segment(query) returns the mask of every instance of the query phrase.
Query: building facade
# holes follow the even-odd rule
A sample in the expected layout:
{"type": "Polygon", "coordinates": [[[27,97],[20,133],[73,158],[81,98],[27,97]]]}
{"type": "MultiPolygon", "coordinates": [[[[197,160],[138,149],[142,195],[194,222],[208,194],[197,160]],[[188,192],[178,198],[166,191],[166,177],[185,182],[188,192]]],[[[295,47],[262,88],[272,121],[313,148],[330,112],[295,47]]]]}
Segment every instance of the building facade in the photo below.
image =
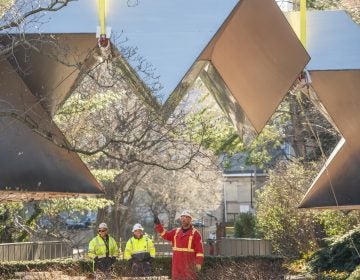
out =
{"type": "Polygon", "coordinates": [[[242,154],[238,154],[233,157],[230,162],[230,166],[228,168],[224,168],[223,177],[223,190],[224,204],[223,221],[230,224],[236,220],[240,213],[247,212],[254,212],[256,203],[256,191],[260,189],[265,183],[268,175],[262,170],[253,165],[249,166],[246,165],[246,155],[242,154]]]}

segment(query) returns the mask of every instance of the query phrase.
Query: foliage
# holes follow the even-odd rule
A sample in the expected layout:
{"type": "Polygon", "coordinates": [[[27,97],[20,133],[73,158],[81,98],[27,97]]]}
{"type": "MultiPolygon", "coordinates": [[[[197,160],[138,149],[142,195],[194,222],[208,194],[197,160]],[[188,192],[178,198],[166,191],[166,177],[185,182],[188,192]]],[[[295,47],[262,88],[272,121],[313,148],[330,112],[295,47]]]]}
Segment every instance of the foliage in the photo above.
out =
{"type": "Polygon", "coordinates": [[[347,272],[331,271],[323,271],[325,272],[321,272],[315,275],[316,279],[317,280],[344,280],[348,279],[349,274],[347,272]]]}
{"type": "Polygon", "coordinates": [[[327,246],[321,249],[314,253],[309,262],[309,264],[313,271],[341,271],[350,272],[354,270],[356,266],[360,263],[360,256],[359,251],[358,244],[360,244],[360,226],[343,235],[330,238],[327,241],[327,246]]]}
{"type": "Polygon", "coordinates": [[[324,228],[327,237],[331,237],[345,234],[352,229],[358,224],[359,220],[359,211],[357,210],[352,211],[348,212],[329,210],[322,210],[319,214],[320,221],[324,228]]]}
{"type": "Polygon", "coordinates": [[[344,10],[348,13],[349,13],[352,18],[354,22],[360,24],[360,7],[357,1],[347,0],[307,0],[307,6],[314,9],[319,10],[337,9],[344,10]]]}
{"type": "Polygon", "coordinates": [[[122,172],[122,170],[112,169],[92,169],[91,171],[92,173],[98,181],[103,182],[114,182],[117,176],[119,176],[122,172]]]}
{"type": "Polygon", "coordinates": [[[233,125],[221,110],[211,95],[202,83],[198,82],[196,85],[199,91],[195,93],[201,96],[197,99],[198,107],[196,108],[192,108],[187,117],[188,128],[196,133],[195,134],[194,140],[201,144],[204,148],[212,151],[217,155],[223,153],[232,154],[244,150],[243,144],[233,125]]]}
{"type": "Polygon", "coordinates": [[[346,214],[339,211],[329,210],[323,211],[298,209],[297,207],[315,176],[318,169],[317,164],[289,163],[280,163],[276,168],[269,173],[269,179],[263,189],[258,192],[257,201],[257,221],[258,227],[266,239],[272,239],[274,250],[281,255],[297,257],[316,250],[319,246],[323,246],[323,237],[329,237],[345,233],[358,224],[359,212],[355,211],[346,214]]]}
{"type": "MultiPolygon", "coordinates": [[[[51,234],[53,238],[63,230],[64,217],[73,217],[77,214],[84,214],[113,205],[113,202],[102,198],[79,198],[65,198],[49,200],[45,200],[40,202],[24,203],[16,203],[0,204],[0,242],[7,242],[24,241],[28,238],[33,235],[51,234]],[[47,221],[46,225],[41,225],[41,223],[44,219],[47,221]],[[62,217],[59,216],[61,213],[62,217]]],[[[66,236],[62,235],[63,239],[66,236]]]]}
{"type": "Polygon", "coordinates": [[[199,274],[199,279],[208,280],[216,279],[223,280],[233,279],[246,280],[266,279],[273,280],[281,279],[284,274],[286,274],[286,270],[282,267],[283,259],[270,257],[206,257],[204,263],[204,269],[199,274]]]}
{"type": "MultiPolygon", "coordinates": [[[[204,211],[210,211],[220,205],[221,201],[221,185],[218,183],[219,177],[217,170],[211,170],[212,166],[211,162],[205,158],[200,162],[197,160],[196,164],[190,164],[189,168],[185,170],[171,171],[162,170],[159,168],[155,168],[150,171],[138,188],[134,202],[134,206],[137,210],[136,220],[146,222],[146,218],[155,214],[166,214],[167,221],[167,225],[171,228],[175,220],[177,213],[184,209],[192,210],[194,217],[198,218],[204,215],[204,211]]],[[[162,221],[166,223],[163,219],[166,217],[161,217],[162,221]]],[[[150,218],[151,222],[152,226],[152,218],[150,218]]]]}
{"type": "Polygon", "coordinates": [[[10,242],[14,242],[20,237],[21,228],[17,227],[16,226],[20,218],[25,215],[24,208],[22,203],[11,203],[7,204],[0,204],[0,242],[3,243],[10,242]]]}
{"type": "Polygon", "coordinates": [[[298,259],[289,259],[284,265],[289,271],[290,274],[295,275],[300,274],[304,274],[306,273],[308,269],[306,256],[302,256],[302,258],[298,259]]]}
{"type": "Polygon", "coordinates": [[[247,213],[241,213],[235,223],[235,237],[244,238],[254,238],[256,235],[256,222],[254,214],[250,212],[245,212],[247,213]]]}
{"type": "Polygon", "coordinates": [[[32,211],[29,211],[30,206],[23,203],[10,203],[6,204],[0,204],[0,242],[18,242],[27,241],[31,232],[36,228],[36,223],[41,215],[43,214],[43,210],[38,203],[34,203],[30,204],[32,207],[32,211]]]}
{"type": "MultiPolygon", "coordinates": [[[[200,104],[204,104],[203,109],[192,114],[190,119],[193,127],[200,127],[196,125],[200,120],[207,126],[206,133],[198,133],[197,139],[202,139],[204,147],[213,151],[216,155],[227,154],[226,158],[240,152],[246,152],[248,155],[247,164],[257,166],[261,168],[272,168],[280,160],[289,155],[282,151],[284,145],[290,145],[292,148],[292,155],[299,160],[306,162],[321,160],[324,156],[328,156],[333,149],[340,138],[339,134],[310,101],[307,95],[299,91],[295,93],[289,93],[279,105],[277,109],[261,132],[249,146],[245,146],[237,136],[238,134],[224,114],[221,114],[220,109],[209,101],[209,96],[205,94],[203,99],[200,100],[200,104]]],[[[224,161],[223,166],[227,167],[228,162],[224,161]]]]}
{"type": "MultiPolygon", "coordinates": [[[[80,83],[78,87],[57,113],[55,119],[69,141],[71,149],[83,155],[82,157],[98,179],[102,182],[105,189],[105,198],[113,202],[114,207],[98,211],[98,219],[109,223],[111,231],[116,238],[125,237],[130,223],[131,209],[136,190],[141,182],[155,169],[166,170],[170,172],[187,168],[193,162],[197,163],[198,158],[207,156],[201,149],[201,138],[198,143],[194,140],[195,129],[187,122],[184,114],[181,110],[173,112],[167,119],[158,111],[142,100],[138,91],[150,89],[144,87],[134,88],[131,83],[127,83],[128,79],[135,79],[134,75],[125,71],[121,61],[126,54],[118,57],[114,57],[104,65],[98,66],[103,70],[97,73],[98,69],[94,67],[93,72],[80,83]],[[111,86],[105,87],[101,84],[111,82],[111,86]]],[[[201,133],[206,127],[201,122],[196,124],[199,129],[196,133],[201,133]]],[[[156,93],[148,92],[149,96],[156,93]]]]}
{"type": "Polygon", "coordinates": [[[64,212],[68,213],[68,216],[71,216],[74,212],[79,211],[94,211],[113,205],[113,202],[102,198],[96,198],[86,197],[84,198],[65,198],[43,201],[40,204],[40,205],[46,215],[51,216],[55,216],[60,214],[58,213],[64,212]]]}
{"type": "Polygon", "coordinates": [[[249,155],[247,162],[250,166],[252,164],[260,168],[268,167],[270,163],[274,160],[273,155],[274,151],[279,149],[283,143],[283,140],[279,131],[279,127],[278,127],[273,123],[271,122],[265,126],[265,127],[258,136],[251,144],[248,149],[249,155]]]}
{"type": "MultiPolygon", "coordinates": [[[[199,275],[200,279],[217,279],[221,280],[234,279],[244,279],[248,280],[257,279],[277,279],[286,272],[282,267],[283,259],[274,257],[205,257],[204,263],[202,271],[199,275]]],[[[72,276],[90,276],[92,269],[92,261],[83,259],[78,260],[72,259],[56,259],[54,260],[28,261],[12,262],[4,262],[0,263],[0,279],[6,279],[13,278],[15,272],[28,271],[62,271],[66,274],[72,276]]],[[[163,275],[171,276],[171,257],[156,257],[153,263],[154,273],[152,274],[158,276],[163,275]]],[[[130,276],[130,268],[126,262],[122,260],[118,260],[114,266],[114,274],[118,276],[130,276]]]]}
{"type": "Polygon", "coordinates": [[[257,138],[252,142],[250,146],[246,147],[245,146],[234,126],[226,115],[220,108],[203,84],[199,81],[196,85],[200,92],[196,92],[201,96],[197,102],[198,106],[197,110],[193,110],[188,114],[187,119],[190,129],[195,132],[196,137],[194,139],[206,149],[212,151],[216,155],[226,155],[222,164],[225,168],[229,167],[229,158],[235,154],[242,152],[248,152],[247,165],[255,164],[259,167],[265,167],[272,159],[272,151],[280,147],[283,139],[279,132],[278,121],[283,121],[277,113],[270,122],[265,127],[257,138]]]}
{"type": "Polygon", "coordinates": [[[337,7],[340,4],[341,0],[307,0],[307,7],[312,8],[318,10],[323,10],[337,7]]]}
{"type": "Polygon", "coordinates": [[[360,279],[360,266],[357,266],[356,268],[350,275],[347,279],[348,280],[356,280],[360,279]]]}
{"type": "Polygon", "coordinates": [[[7,11],[14,3],[14,0],[1,0],[0,3],[0,20],[7,11]]]}
{"type": "Polygon", "coordinates": [[[310,164],[307,168],[300,163],[280,163],[277,168],[269,173],[269,179],[267,183],[257,195],[257,223],[260,231],[266,239],[272,240],[273,247],[276,252],[281,255],[295,257],[317,248],[318,236],[322,232],[318,229],[320,224],[316,212],[307,210],[299,210],[297,207],[316,173],[314,165],[310,164]]]}
{"type": "Polygon", "coordinates": [[[12,213],[17,210],[22,208],[23,206],[23,204],[21,203],[10,203],[6,204],[0,204],[0,221],[4,222],[7,220],[9,213],[12,213]]]}

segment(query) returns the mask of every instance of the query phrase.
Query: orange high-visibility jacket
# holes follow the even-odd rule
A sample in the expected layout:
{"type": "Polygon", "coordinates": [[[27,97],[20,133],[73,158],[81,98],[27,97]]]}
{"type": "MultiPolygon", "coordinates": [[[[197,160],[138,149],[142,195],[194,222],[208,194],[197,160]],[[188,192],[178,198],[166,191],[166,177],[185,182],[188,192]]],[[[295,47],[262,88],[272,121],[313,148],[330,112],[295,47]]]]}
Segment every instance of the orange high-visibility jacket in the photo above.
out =
{"type": "Polygon", "coordinates": [[[169,231],[164,230],[161,224],[157,224],[156,227],[156,231],[160,234],[163,239],[168,240],[172,242],[173,257],[172,258],[172,280],[196,280],[196,264],[202,265],[204,256],[204,253],[201,235],[198,230],[193,227],[193,226],[184,233],[182,228],[176,228],[169,231]]]}

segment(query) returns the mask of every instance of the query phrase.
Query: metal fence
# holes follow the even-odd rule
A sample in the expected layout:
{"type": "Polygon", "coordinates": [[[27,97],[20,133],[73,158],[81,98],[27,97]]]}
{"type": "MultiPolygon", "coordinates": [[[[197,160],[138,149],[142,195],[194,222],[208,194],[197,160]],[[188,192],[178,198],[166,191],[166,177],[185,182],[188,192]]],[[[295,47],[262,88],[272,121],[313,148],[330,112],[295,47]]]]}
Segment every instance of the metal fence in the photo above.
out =
{"type": "Polygon", "coordinates": [[[205,254],[208,255],[237,256],[268,256],[272,255],[272,245],[270,240],[257,239],[243,238],[226,238],[219,240],[217,240],[211,244],[205,244],[205,254]]]}
{"type": "MultiPolygon", "coordinates": [[[[204,251],[205,255],[235,256],[272,256],[272,246],[271,241],[267,240],[260,239],[240,238],[223,238],[225,239],[212,240],[204,243],[204,251]]],[[[155,244],[157,256],[167,256],[172,255],[172,248],[170,242],[156,242],[155,244]]],[[[121,247],[123,251],[125,247],[125,243],[122,243],[120,247],[121,247]]]]}
{"type": "Polygon", "coordinates": [[[0,261],[12,261],[35,260],[39,260],[61,258],[72,257],[73,253],[73,250],[69,244],[64,242],[52,241],[42,241],[37,242],[30,242],[8,243],[4,243],[0,244],[0,261]]]}
{"type": "MultiPolygon", "coordinates": [[[[39,242],[4,243],[0,245],[0,261],[12,261],[31,260],[63,258],[73,257],[76,258],[83,257],[87,252],[87,248],[88,244],[83,244],[74,250],[68,243],[55,241],[41,241],[39,242]]],[[[267,240],[257,239],[228,238],[218,240],[214,240],[204,243],[204,247],[205,255],[236,256],[270,256],[272,253],[271,241],[267,240]]],[[[157,256],[171,256],[172,254],[171,242],[156,242],[155,244],[157,256]]],[[[121,254],[122,255],[126,242],[120,242],[121,254]]]]}

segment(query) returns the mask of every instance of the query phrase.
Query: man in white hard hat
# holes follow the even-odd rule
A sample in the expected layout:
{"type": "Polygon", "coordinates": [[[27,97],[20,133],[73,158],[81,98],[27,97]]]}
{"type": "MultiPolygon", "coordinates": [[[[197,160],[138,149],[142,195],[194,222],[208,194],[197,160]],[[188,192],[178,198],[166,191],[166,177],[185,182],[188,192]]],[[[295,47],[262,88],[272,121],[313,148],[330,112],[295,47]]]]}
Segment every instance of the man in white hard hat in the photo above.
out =
{"type": "Polygon", "coordinates": [[[196,272],[201,270],[201,267],[203,262],[204,254],[201,234],[200,234],[198,230],[193,227],[192,222],[192,217],[189,211],[184,210],[181,214],[180,219],[181,223],[181,227],[166,231],[161,224],[159,218],[156,216],[154,217],[155,229],[161,236],[164,239],[172,242],[172,249],[173,253],[172,260],[172,280],[196,280],[196,272]]]}
{"type": "Polygon", "coordinates": [[[98,227],[98,232],[97,236],[92,239],[89,244],[88,256],[94,260],[93,267],[95,279],[110,279],[111,275],[111,269],[114,262],[115,262],[118,255],[118,246],[115,240],[108,233],[108,227],[106,223],[100,223],[98,227]]]}
{"type": "Polygon", "coordinates": [[[133,275],[136,276],[149,276],[151,273],[151,268],[152,262],[155,257],[156,252],[155,251],[155,247],[152,240],[145,234],[144,235],[144,230],[140,223],[136,223],[133,227],[132,231],[134,235],[128,241],[124,253],[124,259],[128,261],[131,266],[133,275]]]}

